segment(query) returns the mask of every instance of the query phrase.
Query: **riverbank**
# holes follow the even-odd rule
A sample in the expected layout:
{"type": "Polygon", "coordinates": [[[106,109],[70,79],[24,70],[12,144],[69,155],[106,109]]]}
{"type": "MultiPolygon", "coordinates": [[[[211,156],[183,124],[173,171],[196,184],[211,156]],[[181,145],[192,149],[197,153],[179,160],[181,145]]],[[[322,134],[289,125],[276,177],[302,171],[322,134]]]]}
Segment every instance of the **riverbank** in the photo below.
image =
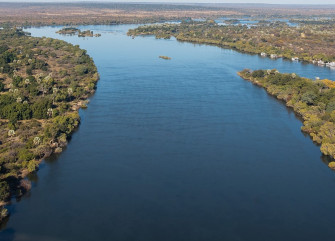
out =
{"type": "MultiPolygon", "coordinates": [[[[284,74],[280,73],[276,70],[260,70],[252,71],[247,69],[237,73],[238,75],[244,79],[249,81],[256,85],[263,87],[268,93],[285,102],[287,106],[293,108],[294,111],[302,117],[303,121],[302,131],[309,134],[313,141],[320,145],[321,152],[325,155],[335,158],[335,90],[333,82],[327,79],[316,81],[298,76],[294,73],[290,74],[284,74]]],[[[330,162],[329,167],[334,169],[334,162],[330,162]]]]}
{"type": "Polygon", "coordinates": [[[78,110],[87,106],[89,96],[94,93],[99,76],[92,58],[87,55],[86,51],[64,41],[48,38],[33,38],[21,30],[15,29],[2,29],[0,33],[1,38],[0,43],[0,119],[0,203],[0,222],[9,214],[4,206],[9,203],[12,197],[19,198],[30,189],[31,185],[25,178],[28,174],[37,171],[42,160],[54,153],[61,153],[67,145],[72,134],[80,124],[80,118],[78,110]]]}
{"type": "Polygon", "coordinates": [[[253,26],[241,25],[220,25],[213,20],[209,20],[205,22],[190,21],[179,24],[171,24],[149,25],[141,26],[135,29],[129,30],[128,35],[132,36],[145,35],[153,35],[157,38],[169,39],[170,37],[174,37],[180,41],[185,41],[194,43],[215,45],[221,47],[226,47],[247,53],[258,54],[264,57],[269,57],[273,59],[280,58],[289,59],[293,61],[301,61],[316,64],[322,66],[335,67],[335,53],[334,49],[330,47],[334,37],[334,29],[333,25],[317,24],[310,25],[306,24],[296,27],[289,26],[283,22],[275,22],[267,24],[261,24],[253,26]],[[322,36],[323,41],[320,41],[320,36],[322,36]]]}

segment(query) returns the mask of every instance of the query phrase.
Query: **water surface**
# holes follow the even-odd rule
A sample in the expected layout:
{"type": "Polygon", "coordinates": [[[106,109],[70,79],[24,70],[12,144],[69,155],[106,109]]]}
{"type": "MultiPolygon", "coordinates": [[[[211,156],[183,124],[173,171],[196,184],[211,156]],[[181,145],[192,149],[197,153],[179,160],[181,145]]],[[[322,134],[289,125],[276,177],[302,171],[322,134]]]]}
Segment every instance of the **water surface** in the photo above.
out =
{"type": "Polygon", "coordinates": [[[335,175],[323,161],[318,146],[300,132],[301,123],[294,113],[263,90],[238,77],[235,73],[243,68],[260,69],[277,69],[282,72],[294,72],[307,77],[335,78],[335,72],[327,68],[281,60],[273,60],[210,46],[181,43],[174,40],[157,40],[153,37],[140,37],[133,39],[125,35],[127,29],[136,26],[125,25],[121,26],[94,26],[82,27],[103,35],[99,38],[79,38],[75,36],[62,36],[54,33],[61,27],[32,28],[28,30],[35,36],[47,36],[66,40],[83,48],[93,57],[101,76],[96,94],[92,97],[88,109],[79,111],[83,121],[65,151],[57,158],[44,162],[35,177],[30,195],[9,207],[12,214],[5,228],[0,234],[0,240],[69,241],[101,240],[130,241],[196,241],[248,240],[297,241],[334,240],[332,227],[335,222],[335,175]],[[159,59],[160,54],[170,56],[170,61],[159,59]]]}

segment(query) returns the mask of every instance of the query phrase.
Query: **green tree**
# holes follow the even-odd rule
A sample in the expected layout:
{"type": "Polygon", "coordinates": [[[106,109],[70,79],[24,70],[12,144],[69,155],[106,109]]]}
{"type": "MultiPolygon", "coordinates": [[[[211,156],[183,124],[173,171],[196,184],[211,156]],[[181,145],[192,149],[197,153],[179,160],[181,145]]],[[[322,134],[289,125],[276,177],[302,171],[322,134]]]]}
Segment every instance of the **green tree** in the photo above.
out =
{"type": "Polygon", "coordinates": [[[6,181],[0,181],[0,201],[6,201],[9,197],[10,193],[10,189],[9,186],[6,181]]]}

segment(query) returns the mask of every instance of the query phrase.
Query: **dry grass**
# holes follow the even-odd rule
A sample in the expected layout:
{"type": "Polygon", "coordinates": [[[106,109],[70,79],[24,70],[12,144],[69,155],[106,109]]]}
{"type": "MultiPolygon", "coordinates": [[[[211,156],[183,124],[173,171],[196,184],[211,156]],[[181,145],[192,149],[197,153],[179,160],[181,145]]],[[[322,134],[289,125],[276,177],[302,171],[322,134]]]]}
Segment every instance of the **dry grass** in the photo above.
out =
{"type": "Polygon", "coordinates": [[[153,22],[189,18],[210,18],[228,16],[233,16],[235,17],[248,15],[257,17],[276,16],[297,17],[326,16],[335,15],[335,8],[327,6],[310,7],[306,6],[295,7],[291,7],[287,5],[243,5],[221,4],[217,6],[205,5],[189,5],[145,4],[89,3],[63,3],[59,4],[45,3],[0,3],[0,23],[11,23],[19,25],[46,25],[95,24],[137,23],[142,22],[153,22]]]}

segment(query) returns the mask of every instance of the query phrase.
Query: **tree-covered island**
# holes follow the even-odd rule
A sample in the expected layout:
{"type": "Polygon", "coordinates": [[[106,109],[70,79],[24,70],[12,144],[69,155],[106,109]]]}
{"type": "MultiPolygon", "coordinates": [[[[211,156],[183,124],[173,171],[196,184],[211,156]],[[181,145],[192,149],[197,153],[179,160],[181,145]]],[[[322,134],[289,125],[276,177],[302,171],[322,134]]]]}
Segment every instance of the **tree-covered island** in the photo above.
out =
{"type": "Polygon", "coordinates": [[[94,34],[94,32],[90,30],[81,31],[80,29],[71,27],[64,27],[64,28],[56,32],[56,33],[66,35],[77,35],[79,37],[99,37],[102,35],[100,34],[94,34]]]}
{"type": "Polygon", "coordinates": [[[79,124],[80,120],[78,109],[86,106],[88,97],[94,93],[99,76],[92,58],[87,55],[86,51],[63,41],[49,38],[38,38],[32,37],[19,29],[1,29],[0,34],[0,222],[9,214],[4,206],[12,197],[19,197],[30,188],[30,183],[24,178],[27,174],[35,171],[42,159],[49,156],[53,153],[59,153],[66,146],[71,134],[79,124]]]}

